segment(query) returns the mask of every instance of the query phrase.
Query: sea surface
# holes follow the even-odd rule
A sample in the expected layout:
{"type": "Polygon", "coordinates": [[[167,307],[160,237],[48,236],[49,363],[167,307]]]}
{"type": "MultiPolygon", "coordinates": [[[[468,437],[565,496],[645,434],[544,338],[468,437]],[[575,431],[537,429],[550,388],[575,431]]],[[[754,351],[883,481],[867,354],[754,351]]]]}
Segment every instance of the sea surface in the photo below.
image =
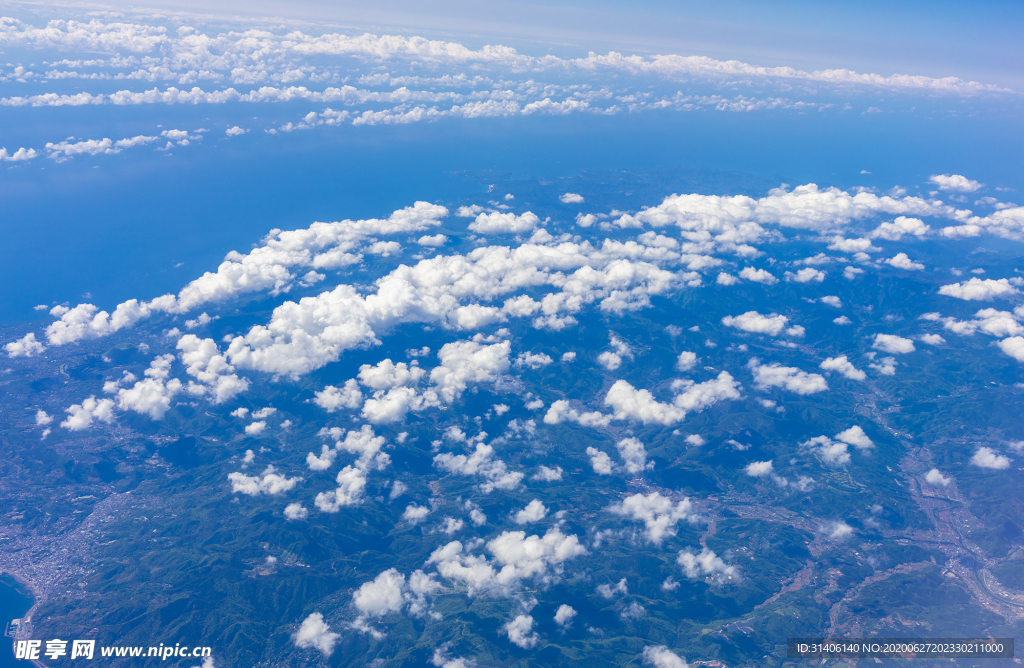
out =
{"type": "MultiPolygon", "coordinates": [[[[800,117],[791,112],[652,112],[612,117],[561,117],[455,120],[397,126],[323,128],[279,136],[257,131],[231,140],[211,133],[193,146],[175,148],[170,155],[143,148],[60,163],[42,159],[0,167],[0,324],[51,318],[35,305],[90,302],[107,311],[129,298],[149,299],[178,289],[197,276],[216,267],[230,249],[245,252],[272,228],[295,229],[320,221],[383,216],[418,199],[449,204],[487,191],[479,174],[493,171],[517,177],[569,177],[586,170],[624,170],[681,167],[735,171],[759,177],[772,176],[793,185],[811,182],[847,189],[857,187],[925,186],[931,174],[956,173],[1002,188],[1000,199],[1020,202],[1024,171],[1016,157],[1024,152],[1022,121],[994,115],[966,119],[947,114],[871,114],[831,111],[800,117]]],[[[106,117],[96,116],[93,127],[78,127],[78,136],[110,136],[119,132],[143,132],[160,119],[122,119],[125,128],[105,128],[106,117]]],[[[217,119],[182,117],[178,127],[223,127],[217,119]]],[[[42,138],[60,130],[59,117],[49,129],[31,125],[27,115],[24,123],[42,138]]],[[[9,145],[34,145],[35,136],[18,137],[13,129],[9,145]]],[[[31,110],[5,110],[15,116],[31,110]]]]}
{"type": "MultiPolygon", "coordinates": [[[[31,607],[34,601],[17,582],[7,576],[0,576],[0,627],[5,628],[12,619],[21,618],[31,607]]],[[[27,664],[23,661],[15,661],[10,638],[0,637],[0,668],[24,668],[27,664]]]]}

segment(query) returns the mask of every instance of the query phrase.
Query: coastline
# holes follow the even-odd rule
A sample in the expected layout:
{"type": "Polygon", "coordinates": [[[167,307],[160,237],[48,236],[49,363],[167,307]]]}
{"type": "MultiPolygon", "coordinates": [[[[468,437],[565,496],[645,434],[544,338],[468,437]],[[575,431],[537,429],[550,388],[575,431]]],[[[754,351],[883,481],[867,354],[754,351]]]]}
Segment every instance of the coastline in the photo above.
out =
{"type": "MultiPolygon", "coordinates": [[[[31,581],[24,578],[17,573],[6,569],[0,568],[0,575],[6,575],[12,578],[20,585],[28,590],[32,594],[33,603],[29,610],[21,618],[22,622],[17,633],[11,640],[15,642],[19,639],[27,639],[31,637],[32,627],[32,619],[40,604],[46,600],[45,596],[41,590],[31,581]]],[[[41,660],[32,660],[31,663],[38,668],[49,668],[41,660]]]]}

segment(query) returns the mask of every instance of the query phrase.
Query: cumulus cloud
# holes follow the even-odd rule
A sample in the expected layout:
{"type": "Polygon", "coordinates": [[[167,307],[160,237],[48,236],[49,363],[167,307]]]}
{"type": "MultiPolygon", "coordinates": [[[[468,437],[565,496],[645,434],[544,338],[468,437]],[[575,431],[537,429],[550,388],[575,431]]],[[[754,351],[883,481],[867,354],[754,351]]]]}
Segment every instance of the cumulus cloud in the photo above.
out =
{"type": "Polygon", "coordinates": [[[639,493],[626,497],[622,502],[612,505],[609,510],[618,515],[637,521],[643,522],[645,526],[645,535],[650,542],[660,544],[666,537],[675,535],[677,523],[684,520],[692,523],[697,521],[697,515],[692,512],[692,505],[687,497],[674,504],[671,499],[655,491],[646,495],[639,493]]]}
{"type": "Polygon", "coordinates": [[[755,477],[763,477],[772,475],[774,471],[773,462],[771,459],[766,461],[755,461],[746,466],[744,470],[748,476],[755,477]]]}
{"type": "Polygon", "coordinates": [[[835,358],[829,357],[818,366],[822,369],[837,372],[849,379],[856,380],[865,380],[866,376],[865,372],[854,367],[852,363],[848,360],[847,356],[843,355],[835,358]]]}
{"type": "Polygon", "coordinates": [[[595,473],[599,475],[610,475],[613,471],[613,463],[609,455],[592,447],[588,447],[586,453],[590,458],[591,465],[595,473]]]}
{"type": "Polygon", "coordinates": [[[523,649],[531,649],[536,646],[539,641],[539,635],[532,630],[534,621],[531,615],[519,615],[503,627],[510,641],[511,642],[523,649]]]}
{"type": "Polygon", "coordinates": [[[562,422],[574,422],[583,426],[597,427],[609,425],[613,416],[603,414],[597,411],[587,412],[581,412],[571,407],[567,400],[556,400],[550,407],[544,418],[545,424],[558,424],[562,422]]]}
{"type": "Polygon", "coordinates": [[[530,211],[518,216],[512,213],[497,212],[487,213],[480,213],[468,227],[471,231],[483,234],[514,234],[527,232],[533,230],[540,223],[540,219],[530,211]]]}
{"type": "Polygon", "coordinates": [[[896,268],[911,271],[923,270],[926,267],[921,263],[912,261],[905,252],[902,252],[884,262],[896,268]]]}
{"type": "Polygon", "coordinates": [[[826,436],[818,436],[800,444],[802,447],[810,449],[814,453],[826,464],[834,467],[843,466],[849,463],[851,459],[848,449],[848,444],[841,441],[834,441],[826,436]]]}
{"type": "Polygon", "coordinates": [[[540,500],[534,499],[528,503],[526,507],[514,514],[513,518],[516,524],[526,524],[539,521],[547,515],[548,510],[540,500]]]}
{"type": "Polygon", "coordinates": [[[547,482],[561,481],[563,474],[562,467],[556,466],[552,468],[547,466],[542,465],[538,467],[537,473],[530,479],[547,482]]]}
{"type": "Polygon", "coordinates": [[[654,668],[688,668],[687,662],[665,646],[661,645],[644,647],[642,655],[644,664],[654,666],[654,668]]]}
{"type": "Polygon", "coordinates": [[[300,477],[289,478],[277,473],[273,466],[268,466],[262,473],[256,476],[248,476],[239,472],[228,473],[228,479],[231,483],[233,493],[239,493],[251,496],[258,496],[262,494],[273,495],[281,494],[290,490],[299,482],[304,479],[300,477]]]}
{"type": "Polygon", "coordinates": [[[305,519],[308,517],[308,510],[300,503],[295,502],[287,505],[283,512],[286,519],[290,521],[295,521],[305,519]]]}
{"type": "Polygon", "coordinates": [[[823,281],[826,275],[824,272],[814,269],[809,266],[794,273],[790,272],[786,272],[785,277],[789,280],[795,281],[801,283],[806,283],[814,281],[821,283],[823,281]]]}
{"type": "Polygon", "coordinates": [[[654,469],[654,462],[648,463],[646,458],[647,454],[644,446],[637,438],[626,438],[617,442],[616,447],[623,463],[623,467],[628,474],[636,474],[648,469],[654,469]]]}
{"type": "Polygon", "coordinates": [[[755,358],[748,363],[748,367],[753,371],[755,387],[763,390],[772,387],[781,387],[801,395],[806,395],[828,390],[828,384],[820,374],[808,373],[793,367],[782,366],[778,363],[763,365],[755,358]]]}
{"type": "Polygon", "coordinates": [[[535,370],[551,364],[554,360],[549,356],[545,354],[535,354],[531,352],[527,352],[519,355],[516,360],[515,364],[519,367],[526,367],[535,370]]]}
{"type": "Polygon", "coordinates": [[[554,617],[554,621],[562,628],[568,628],[572,625],[572,621],[577,614],[577,610],[566,604],[562,604],[558,608],[554,617]]]}
{"type": "Polygon", "coordinates": [[[1021,362],[1024,362],[1024,337],[1018,336],[1009,337],[997,343],[998,347],[1007,355],[1021,362]]]}
{"type": "Polygon", "coordinates": [[[912,340],[894,335],[884,334],[876,334],[871,347],[892,354],[904,354],[916,351],[916,349],[912,340]]]}
{"type": "Polygon", "coordinates": [[[307,649],[318,649],[326,658],[331,655],[341,634],[330,632],[330,626],[324,622],[322,613],[317,612],[309,615],[302,623],[293,636],[293,640],[297,647],[307,649]]]}
{"type": "Polygon", "coordinates": [[[699,554],[695,554],[690,550],[681,550],[676,561],[682,569],[683,574],[690,579],[695,579],[699,577],[711,577],[721,583],[737,574],[737,569],[727,564],[711,550],[704,547],[699,554]]]}
{"type": "Polygon", "coordinates": [[[944,475],[936,468],[931,468],[925,476],[925,481],[931,485],[945,487],[949,485],[952,480],[951,478],[944,475]]]}
{"type": "Polygon", "coordinates": [[[622,578],[616,585],[604,584],[598,585],[595,590],[597,594],[608,600],[615,598],[618,595],[628,595],[628,590],[626,578],[622,578]]]}
{"type": "Polygon", "coordinates": [[[567,204],[571,203],[576,204],[583,203],[585,199],[581,195],[574,193],[567,192],[560,196],[559,195],[559,200],[563,203],[567,204]]]}
{"type": "Polygon", "coordinates": [[[756,269],[749,267],[745,267],[739,274],[740,278],[750,281],[771,285],[777,283],[778,279],[768,271],[763,269],[756,269]]]}
{"type": "Polygon", "coordinates": [[[985,279],[973,278],[966,282],[940,286],[939,294],[969,301],[975,300],[982,301],[990,301],[994,298],[1005,298],[1021,292],[1006,279],[985,279]]]}
{"type": "Polygon", "coordinates": [[[852,445],[858,449],[865,450],[874,447],[874,444],[860,426],[855,425],[835,435],[836,440],[852,445]]]}
{"type": "Polygon", "coordinates": [[[834,540],[841,540],[853,534],[853,528],[843,521],[836,521],[829,525],[826,530],[830,538],[834,540]]]}
{"type": "Polygon", "coordinates": [[[691,381],[675,381],[674,388],[682,391],[677,394],[671,404],[658,402],[649,391],[635,388],[626,381],[622,380],[616,381],[609,390],[603,403],[613,409],[613,415],[616,420],[629,420],[641,422],[645,424],[661,424],[667,426],[682,421],[688,412],[698,412],[719,402],[728,399],[737,399],[741,396],[739,391],[741,387],[728,372],[722,371],[716,379],[698,383],[691,381]]]}
{"type": "Polygon", "coordinates": [[[343,408],[356,409],[363,404],[363,395],[355,379],[349,379],[341,388],[328,385],[321,391],[315,393],[314,403],[330,413],[334,412],[343,408]]]}
{"type": "Polygon", "coordinates": [[[984,185],[961,175],[951,174],[933,175],[929,178],[929,182],[933,184],[943,191],[952,192],[964,192],[971,193],[976,192],[984,185]]]}
{"type": "Polygon", "coordinates": [[[535,535],[527,536],[524,531],[505,531],[485,545],[493,558],[488,560],[485,556],[471,553],[472,548],[458,541],[451,542],[435,550],[426,563],[435,565],[439,574],[451,580],[465,584],[471,596],[480,591],[508,594],[518,588],[523,580],[530,579],[540,583],[552,583],[561,576],[564,562],[587,553],[576,536],[563,534],[558,527],[553,527],[542,536],[535,535]]]}
{"type": "Polygon", "coordinates": [[[1011,460],[1006,456],[998,454],[992,449],[988,447],[980,447],[975,452],[970,461],[970,463],[978,467],[999,470],[1005,469],[1009,468],[1011,460]]]}
{"type": "Polygon", "coordinates": [[[869,236],[874,239],[878,238],[893,241],[900,241],[904,235],[911,235],[919,238],[923,238],[931,232],[931,228],[919,219],[900,216],[890,223],[883,223],[876,228],[869,236]]]}
{"type": "Polygon", "coordinates": [[[90,428],[96,419],[107,424],[113,421],[113,412],[114,402],[109,399],[96,400],[95,395],[91,395],[80,404],[75,404],[64,410],[69,414],[68,418],[61,422],[60,426],[71,431],[80,431],[90,428]]]}
{"type": "Polygon", "coordinates": [[[777,336],[785,327],[788,320],[786,316],[771,314],[767,316],[761,314],[756,311],[750,311],[737,316],[727,316],[722,318],[722,324],[748,332],[761,333],[777,336]]]}
{"type": "Polygon", "coordinates": [[[36,340],[35,333],[30,332],[20,339],[6,344],[4,348],[9,357],[31,357],[40,354],[45,350],[45,346],[40,342],[36,340]]]}
{"type": "Polygon", "coordinates": [[[438,469],[452,473],[468,476],[475,475],[480,476],[485,480],[480,486],[481,491],[488,493],[495,489],[509,490],[517,487],[524,476],[521,472],[515,472],[509,471],[505,463],[495,457],[493,446],[479,442],[471,455],[444,453],[434,456],[434,464],[438,469]]]}
{"type": "Polygon", "coordinates": [[[676,363],[676,369],[684,372],[692,370],[695,366],[699,359],[696,354],[692,352],[684,351],[679,354],[676,363]]]}

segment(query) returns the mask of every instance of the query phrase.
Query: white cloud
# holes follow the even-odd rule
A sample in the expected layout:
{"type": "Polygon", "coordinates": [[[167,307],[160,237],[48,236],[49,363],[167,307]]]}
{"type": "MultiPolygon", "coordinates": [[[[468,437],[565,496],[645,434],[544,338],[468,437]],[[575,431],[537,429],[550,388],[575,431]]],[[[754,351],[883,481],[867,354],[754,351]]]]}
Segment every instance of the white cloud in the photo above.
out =
{"type": "Polygon", "coordinates": [[[981,188],[983,184],[960,175],[955,174],[951,175],[933,175],[929,178],[929,182],[935,185],[941,190],[951,192],[966,192],[970,193],[975,192],[981,188]]]}
{"type": "Polygon", "coordinates": [[[415,504],[409,504],[403,512],[402,519],[411,523],[412,524],[416,524],[427,515],[431,511],[429,507],[418,506],[415,504]]]}
{"type": "Polygon", "coordinates": [[[224,131],[227,136],[236,136],[244,134],[250,131],[248,130],[236,125],[228,128],[224,131]]]}
{"type": "Polygon", "coordinates": [[[952,480],[951,478],[944,475],[936,468],[931,468],[925,476],[925,481],[931,485],[944,487],[949,485],[952,480]]]}
{"type": "Polygon", "coordinates": [[[516,234],[531,231],[540,223],[540,219],[530,211],[518,216],[512,213],[493,212],[489,213],[480,213],[469,227],[471,231],[483,234],[516,234]]]}
{"type": "Polygon", "coordinates": [[[376,390],[384,390],[399,387],[413,385],[419,382],[426,372],[418,366],[417,360],[413,360],[408,366],[404,361],[394,365],[391,359],[384,359],[376,365],[362,364],[357,377],[362,384],[376,390]]]}
{"type": "Polygon", "coordinates": [[[843,466],[849,463],[851,459],[848,449],[848,444],[841,441],[834,441],[826,436],[818,436],[800,444],[803,447],[810,449],[828,465],[834,467],[843,466]]]}
{"type": "Polygon", "coordinates": [[[1019,294],[1019,290],[1006,279],[985,279],[973,278],[963,283],[956,283],[940,287],[939,294],[949,296],[968,301],[974,300],[985,301],[990,301],[994,298],[1003,298],[1019,294]]]}
{"type": "Polygon", "coordinates": [[[626,438],[617,442],[616,447],[623,462],[623,467],[628,474],[636,474],[648,469],[653,469],[654,465],[653,462],[648,463],[646,458],[647,454],[644,446],[638,439],[632,438],[626,438]]]}
{"type": "Polygon", "coordinates": [[[622,578],[618,583],[613,586],[608,584],[602,584],[597,586],[595,590],[597,594],[608,600],[615,598],[618,595],[628,595],[628,590],[626,578],[622,578]]]}
{"type": "Polygon", "coordinates": [[[774,471],[772,459],[765,461],[758,461],[750,463],[744,469],[747,475],[753,477],[762,477],[772,475],[774,471]]]}
{"type": "Polygon", "coordinates": [[[255,437],[261,434],[266,428],[266,421],[258,421],[250,424],[246,426],[244,430],[247,435],[255,437]]]}
{"type": "Polygon", "coordinates": [[[575,535],[563,535],[557,526],[547,531],[543,537],[535,535],[527,536],[524,531],[506,531],[486,544],[488,550],[493,556],[493,561],[471,553],[471,548],[456,540],[435,550],[428,560],[427,564],[434,564],[441,575],[451,580],[464,583],[472,597],[478,590],[508,594],[518,587],[523,579],[532,579],[540,583],[552,583],[561,576],[563,562],[588,553],[575,535]]]}
{"type": "Polygon", "coordinates": [[[665,646],[661,645],[644,647],[642,655],[644,664],[654,666],[654,668],[688,668],[687,662],[665,646]]]}
{"type": "Polygon", "coordinates": [[[686,577],[691,579],[710,576],[721,582],[737,574],[737,569],[727,564],[711,550],[704,547],[701,552],[695,555],[691,550],[680,551],[677,561],[686,577]]]}
{"type": "Polygon", "coordinates": [[[658,402],[649,391],[635,388],[626,381],[622,380],[616,381],[609,390],[603,403],[612,408],[615,419],[639,421],[645,424],[656,424],[669,425],[681,422],[689,411],[700,411],[725,399],[738,399],[740,386],[731,375],[723,371],[716,379],[699,383],[691,381],[676,381],[674,388],[684,390],[676,395],[672,404],[658,402]]]}
{"type": "Polygon", "coordinates": [[[475,475],[482,476],[486,481],[480,485],[481,491],[488,493],[494,489],[513,489],[519,485],[524,475],[519,472],[509,472],[504,462],[495,458],[493,446],[478,442],[474,452],[470,455],[446,453],[437,454],[434,458],[434,465],[441,470],[468,476],[475,475]]]}
{"type": "Polygon", "coordinates": [[[871,347],[892,354],[904,354],[916,351],[916,349],[912,340],[894,335],[884,334],[876,334],[871,347]]]}
{"type": "Polygon", "coordinates": [[[80,431],[90,428],[95,419],[109,424],[113,419],[113,410],[114,402],[109,399],[96,400],[95,395],[91,395],[80,404],[75,404],[64,410],[70,415],[59,426],[72,431],[80,431]]]}
{"type": "Polygon", "coordinates": [[[910,260],[906,253],[902,252],[884,262],[896,268],[911,271],[922,270],[925,268],[924,264],[910,260]]]}
{"type": "Polygon", "coordinates": [[[510,641],[521,648],[526,649],[531,649],[535,647],[539,640],[539,635],[532,631],[534,622],[532,616],[526,615],[519,615],[503,627],[510,641]]]}
{"type": "Polygon", "coordinates": [[[53,417],[49,415],[43,410],[39,409],[35,416],[35,424],[45,426],[51,424],[53,420],[53,417]]]}
{"type": "Polygon", "coordinates": [[[592,447],[588,447],[586,453],[590,458],[591,465],[595,473],[599,475],[610,475],[613,470],[613,464],[609,455],[592,447]]]}
{"type": "Polygon", "coordinates": [[[1018,336],[1003,339],[997,343],[998,347],[1006,354],[1021,362],[1024,362],[1024,337],[1018,336]]]}
{"type": "Polygon", "coordinates": [[[747,365],[753,371],[755,386],[762,390],[771,387],[782,387],[797,394],[806,395],[827,390],[828,386],[824,378],[820,374],[807,373],[796,368],[782,366],[778,363],[767,365],[761,365],[758,360],[752,359],[747,365]]]}
{"type": "Polygon", "coordinates": [[[45,346],[41,342],[37,341],[34,333],[30,332],[20,339],[6,344],[4,348],[10,358],[20,357],[31,357],[40,354],[45,350],[45,346]]]}
{"type": "Polygon", "coordinates": [[[834,296],[824,296],[819,299],[819,301],[826,304],[836,308],[842,308],[842,302],[838,297],[834,296]]]}
{"type": "Polygon", "coordinates": [[[754,311],[750,311],[737,316],[727,316],[722,318],[722,324],[749,332],[769,334],[776,337],[785,326],[789,319],[785,316],[774,314],[766,316],[754,311]]]}
{"type": "Polygon", "coordinates": [[[835,435],[835,439],[853,446],[861,450],[865,450],[874,447],[874,444],[859,425],[855,425],[835,435]]]}
{"type": "Polygon", "coordinates": [[[315,393],[314,403],[328,412],[332,413],[343,408],[356,409],[362,405],[363,396],[355,379],[349,379],[342,388],[328,385],[321,391],[315,393]]]}
{"type": "Polygon", "coordinates": [[[696,354],[692,352],[685,351],[680,353],[677,358],[676,367],[677,370],[684,372],[692,370],[695,366],[699,359],[696,354]]]}
{"type": "Polygon", "coordinates": [[[610,423],[612,416],[603,414],[597,411],[581,413],[575,409],[571,408],[569,402],[565,400],[556,400],[550,407],[544,418],[545,424],[558,424],[565,421],[578,423],[582,426],[595,427],[607,426],[610,423]]]}
{"type": "Polygon", "coordinates": [[[739,277],[749,281],[763,283],[769,285],[777,283],[778,279],[768,271],[763,269],[754,269],[750,267],[746,267],[739,273],[739,277]]]}
{"type": "Polygon", "coordinates": [[[876,228],[869,236],[872,238],[879,238],[894,241],[899,241],[905,235],[909,234],[919,238],[923,238],[931,232],[931,228],[919,219],[900,216],[890,223],[883,223],[876,228]]]}
{"type": "Polygon", "coordinates": [[[836,521],[830,525],[827,529],[830,538],[837,540],[841,540],[853,534],[853,528],[843,521],[836,521]]]}
{"type": "Polygon", "coordinates": [[[432,235],[433,236],[426,235],[422,236],[416,240],[416,243],[421,246],[430,247],[440,247],[447,243],[449,239],[446,235],[442,234],[432,235]]]}
{"type": "Polygon", "coordinates": [[[308,511],[301,503],[292,503],[286,506],[283,512],[286,519],[290,521],[302,520],[308,518],[308,511]]]}
{"type": "Polygon", "coordinates": [[[198,382],[190,381],[185,389],[190,395],[207,397],[215,404],[225,403],[249,388],[250,384],[248,380],[240,377],[235,373],[235,367],[230,364],[211,338],[202,339],[190,333],[180,338],[176,346],[180,353],[180,357],[187,374],[194,377],[198,382]]]}
{"type": "Polygon", "coordinates": [[[558,608],[554,617],[554,621],[562,628],[568,628],[571,626],[573,618],[577,615],[577,610],[566,604],[562,604],[558,608]]]}
{"type": "Polygon", "coordinates": [[[535,354],[531,352],[527,352],[519,355],[516,360],[516,366],[520,367],[525,366],[531,369],[535,370],[553,363],[554,360],[549,356],[545,354],[535,354]]]}
{"type": "Polygon", "coordinates": [[[566,352],[561,356],[561,361],[567,363],[571,363],[575,361],[577,356],[577,352],[566,352]]]}
{"type": "Polygon", "coordinates": [[[559,195],[559,200],[563,203],[567,204],[571,203],[578,204],[584,202],[584,198],[581,195],[574,193],[567,192],[560,196],[559,195]]]}
{"type": "Polygon", "coordinates": [[[924,334],[918,338],[923,342],[930,345],[941,345],[946,343],[945,339],[941,336],[936,334],[924,334]]]}
{"type": "Polygon", "coordinates": [[[807,283],[813,281],[822,282],[826,275],[824,272],[808,267],[807,267],[796,272],[795,274],[791,272],[786,272],[787,279],[802,283],[807,283]]]}
{"type": "Polygon", "coordinates": [[[547,482],[561,481],[563,474],[562,467],[556,466],[552,468],[542,465],[538,467],[537,473],[530,479],[547,482]]]}
{"type": "Polygon", "coordinates": [[[534,499],[528,503],[526,507],[514,514],[513,518],[516,524],[520,525],[539,521],[547,515],[548,510],[540,500],[534,499]]]}
{"type": "Polygon", "coordinates": [[[716,279],[716,283],[720,285],[729,286],[734,285],[739,282],[739,279],[734,276],[725,272],[720,272],[716,279]]]}
{"type": "Polygon", "coordinates": [[[154,359],[144,374],[146,378],[135,383],[133,387],[119,389],[117,395],[118,407],[123,410],[130,410],[147,415],[155,420],[161,419],[170,408],[172,399],[183,390],[182,383],[177,379],[169,378],[170,368],[174,355],[166,354],[154,359]]]}
{"type": "Polygon", "coordinates": [[[614,513],[644,523],[647,540],[659,544],[668,536],[675,536],[676,526],[682,520],[693,522],[697,517],[692,511],[692,506],[688,498],[673,504],[671,499],[655,491],[646,495],[639,493],[627,497],[620,503],[612,506],[608,509],[614,513]]]}
{"type": "Polygon", "coordinates": [[[318,649],[326,658],[331,655],[341,634],[330,632],[330,626],[324,622],[322,613],[317,612],[309,615],[302,623],[299,628],[293,636],[293,640],[297,647],[307,649],[318,649]]]}
{"type": "Polygon", "coordinates": [[[846,239],[842,237],[834,237],[827,248],[834,250],[851,253],[858,252],[874,252],[882,250],[872,245],[870,239],[862,238],[846,239]]]}
{"type": "Polygon", "coordinates": [[[605,351],[598,355],[597,362],[608,371],[613,371],[617,369],[621,366],[622,360],[621,356],[615,353],[609,351],[605,351]]]}
{"type": "Polygon", "coordinates": [[[819,365],[820,369],[836,371],[845,377],[854,380],[865,380],[866,376],[865,372],[856,368],[848,360],[847,356],[843,355],[835,358],[829,357],[819,365]]]}
{"type": "Polygon", "coordinates": [[[992,449],[988,447],[979,447],[976,451],[969,462],[977,467],[1000,470],[1009,468],[1011,460],[1006,456],[998,454],[992,449]]]}
{"type": "Polygon", "coordinates": [[[332,513],[339,512],[341,508],[361,504],[366,484],[366,471],[350,465],[343,468],[337,475],[336,480],[339,486],[334,490],[318,493],[314,500],[314,504],[321,512],[332,513]]]}
{"type": "Polygon", "coordinates": [[[269,466],[258,476],[248,476],[239,472],[231,473],[227,476],[232,485],[232,492],[244,494],[251,496],[257,496],[262,494],[275,495],[281,494],[290,490],[304,478],[299,477],[288,478],[277,473],[273,466],[269,466]]]}
{"type": "Polygon", "coordinates": [[[895,358],[890,356],[878,359],[877,362],[871,363],[868,366],[881,374],[890,376],[895,375],[896,365],[897,364],[895,358]]]}

